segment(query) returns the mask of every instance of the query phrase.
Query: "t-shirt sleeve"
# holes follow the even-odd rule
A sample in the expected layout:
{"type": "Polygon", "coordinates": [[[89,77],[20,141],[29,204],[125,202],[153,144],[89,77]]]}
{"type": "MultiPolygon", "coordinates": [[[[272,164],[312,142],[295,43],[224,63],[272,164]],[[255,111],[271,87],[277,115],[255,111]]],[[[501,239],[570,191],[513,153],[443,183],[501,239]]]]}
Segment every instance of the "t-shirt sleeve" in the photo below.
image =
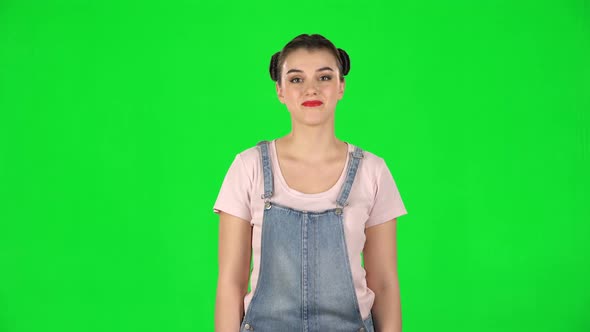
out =
{"type": "Polygon", "coordinates": [[[376,178],[376,190],[374,202],[364,228],[366,228],[380,224],[406,214],[407,212],[394,179],[387,165],[383,159],[381,159],[376,178]]]}
{"type": "Polygon", "coordinates": [[[229,168],[225,176],[216,200],[213,207],[213,212],[218,213],[222,211],[248,221],[251,221],[250,199],[251,189],[251,181],[248,175],[246,167],[243,160],[239,154],[237,154],[229,168]]]}

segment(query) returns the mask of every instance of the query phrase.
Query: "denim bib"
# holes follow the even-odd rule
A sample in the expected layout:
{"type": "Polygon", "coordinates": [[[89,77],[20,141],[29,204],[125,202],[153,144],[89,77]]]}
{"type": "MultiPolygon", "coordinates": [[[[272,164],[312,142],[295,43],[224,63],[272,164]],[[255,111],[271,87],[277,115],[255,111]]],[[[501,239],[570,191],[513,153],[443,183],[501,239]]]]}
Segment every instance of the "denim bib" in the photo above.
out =
{"type": "Polygon", "coordinates": [[[343,213],[360,161],[363,157],[362,150],[356,146],[347,166],[346,178],[339,194],[334,208],[318,212],[304,211],[295,209],[275,203],[271,199],[273,192],[273,174],[268,150],[270,142],[262,141],[257,144],[260,151],[264,180],[264,194],[260,195],[264,201],[259,278],[254,294],[242,321],[240,331],[283,332],[374,332],[372,315],[363,320],[360,312],[353,281],[345,238],[343,223],[343,213]]]}

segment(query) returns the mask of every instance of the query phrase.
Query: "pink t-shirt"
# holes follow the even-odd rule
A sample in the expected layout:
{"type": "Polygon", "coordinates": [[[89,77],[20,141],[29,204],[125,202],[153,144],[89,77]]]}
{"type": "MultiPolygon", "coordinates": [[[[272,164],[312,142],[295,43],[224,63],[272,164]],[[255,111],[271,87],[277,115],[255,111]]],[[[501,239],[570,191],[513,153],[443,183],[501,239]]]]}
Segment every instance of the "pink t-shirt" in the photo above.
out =
{"type": "MultiPolygon", "coordinates": [[[[373,305],[375,295],[373,291],[367,287],[365,270],[361,265],[361,252],[364,248],[365,238],[364,229],[394,219],[407,213],[395,182],[384,160],[374,154],[363,150],[364,158],[362,158],[348,198],[349,203],[343,210],[344,229],[354,284],[362,318],[367,318],[373,305]]],[[[251,277],[251,291],[244,297],[244,310],[246,311],[256,288],[260,265],[261,237],[264,203],[261,196],[264,192],[263,176],[259,150],[256,145],[237,154],[225,177],[213,209],[215,213],[222,211],[250,222],[252,228],[252,244],[253,266],[251,277]]],[[[346,177],[345,167],[338,181],[333,187],[322,193],[306,194],[293,189],[288,186],[282,175],[277,159],[275,140],[271,140],[269,147],[269,153],[272,163],[274,190],[271,201],[294,209],[318,212],[336,207],[336,199],[346,177]]],[[[355,147],[348,142],[348,151],[353,152],[355,147]]],[[[347,164],[351,158],[350,152],[347,156],[347,164]]]]}

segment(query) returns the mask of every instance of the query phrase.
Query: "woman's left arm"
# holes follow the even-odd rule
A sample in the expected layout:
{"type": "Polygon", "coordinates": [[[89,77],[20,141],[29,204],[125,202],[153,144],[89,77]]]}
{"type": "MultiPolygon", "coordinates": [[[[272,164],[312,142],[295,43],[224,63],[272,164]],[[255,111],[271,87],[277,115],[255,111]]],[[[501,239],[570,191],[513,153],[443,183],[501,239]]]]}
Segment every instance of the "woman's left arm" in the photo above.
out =
{"type": "Polygon", "coordinates": [[[365,232],[366,236],[365,246],[363,252],[364,262],[366,273],[367,286],[375,293],[375,300],[371,311],[376,332],[402,332],[400,292],[397,271],[396,232],[396,218],[387,222],[367,228],[365,232]]]}

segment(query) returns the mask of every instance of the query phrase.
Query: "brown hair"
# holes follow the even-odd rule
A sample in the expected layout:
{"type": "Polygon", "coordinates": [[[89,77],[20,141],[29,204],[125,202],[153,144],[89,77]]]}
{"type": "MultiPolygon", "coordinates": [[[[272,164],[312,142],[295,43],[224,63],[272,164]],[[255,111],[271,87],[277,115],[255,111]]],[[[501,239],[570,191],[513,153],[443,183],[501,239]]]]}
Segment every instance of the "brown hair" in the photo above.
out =
{"type": "Polygon", "coordinates": [[[347,75],[350,69],[350,59],[348,55],[344,50],[335,47],[333,43],[321,35],[317,34],[300,34],[285,45],[281,51],[275,53],[271,58],[270,66],[269,68],[271,79],[281,84],[281,67],[289,53],[301,48],[308,50],[316,50],[325,49],[332,53],[336,59],[340,75],[340,80],[343,81],[345,75],[347,75]]]}

